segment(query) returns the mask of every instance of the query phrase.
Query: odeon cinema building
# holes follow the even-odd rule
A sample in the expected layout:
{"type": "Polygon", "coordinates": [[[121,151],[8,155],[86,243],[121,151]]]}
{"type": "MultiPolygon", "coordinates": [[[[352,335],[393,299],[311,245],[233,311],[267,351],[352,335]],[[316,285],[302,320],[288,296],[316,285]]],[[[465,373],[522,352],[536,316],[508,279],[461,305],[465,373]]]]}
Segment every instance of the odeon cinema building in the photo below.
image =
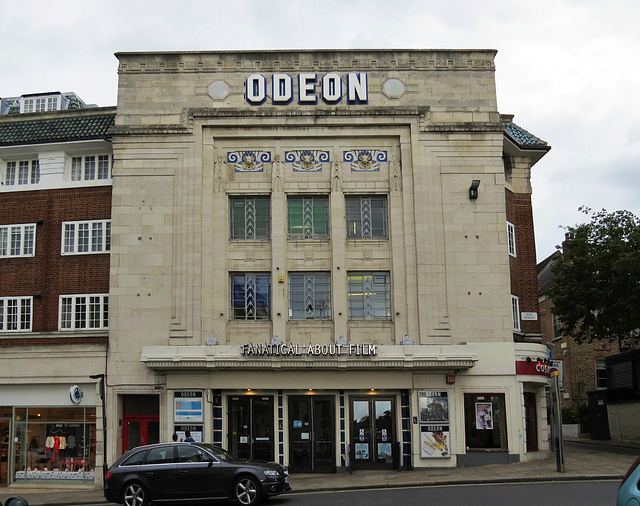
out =
{"type": "Polygon", "coordinates": [[[109,342],[106,370],[106,458],[109,464],[130,446],[167,440],[188,430],[196,439],[218,443],[242,457],[280,461],[294,472],[330,473],[364,469],[409,469],[507,463],[542,457],[548,452],[545,394],[547,351],[540,343],[530,177],[531,168],[550,148],[497,110],[494,50],[303,50],[299,51],[119,52],[117,120],[111,130],[114,157],[109,342]]]}

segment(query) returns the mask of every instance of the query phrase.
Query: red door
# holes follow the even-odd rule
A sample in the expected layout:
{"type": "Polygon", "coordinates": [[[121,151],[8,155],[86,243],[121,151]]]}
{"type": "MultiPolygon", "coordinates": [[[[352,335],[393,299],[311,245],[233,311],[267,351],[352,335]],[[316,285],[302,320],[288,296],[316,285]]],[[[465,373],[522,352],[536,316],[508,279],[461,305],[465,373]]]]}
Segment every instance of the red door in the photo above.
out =
{"type": "Polygon", "coordinates": [[[153,416],[141,417],[139,416],[125,416],[123,419],[123,445],[122,449],[123,453],[127,450],[139,446],[143,445],[159,443],[159,416],[153,416]]]}

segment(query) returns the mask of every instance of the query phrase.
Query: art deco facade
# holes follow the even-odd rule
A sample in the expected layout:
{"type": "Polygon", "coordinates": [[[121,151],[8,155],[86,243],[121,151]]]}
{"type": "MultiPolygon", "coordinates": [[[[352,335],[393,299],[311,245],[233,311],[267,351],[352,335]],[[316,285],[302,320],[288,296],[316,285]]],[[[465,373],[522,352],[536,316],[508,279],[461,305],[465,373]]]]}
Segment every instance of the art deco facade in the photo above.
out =
{"type": "Polygon", "coordinates": [[[529,170],[549,147],[497,111],[494,75],[494,51],[330,51],[147,53],[119,53],[119,109],[114,130],[113,247],[111,257],[111,310],[108,406],[110,433],[123,432],[107,444],[111,457],[133,444],[187,430],[244,456],[278,460],[297,472],[468,465],[529,459],[547,449],[544,393],[546,348],[540,345],[529,170]],[[522,239],[519,255],[509,249],[522,239]]]}

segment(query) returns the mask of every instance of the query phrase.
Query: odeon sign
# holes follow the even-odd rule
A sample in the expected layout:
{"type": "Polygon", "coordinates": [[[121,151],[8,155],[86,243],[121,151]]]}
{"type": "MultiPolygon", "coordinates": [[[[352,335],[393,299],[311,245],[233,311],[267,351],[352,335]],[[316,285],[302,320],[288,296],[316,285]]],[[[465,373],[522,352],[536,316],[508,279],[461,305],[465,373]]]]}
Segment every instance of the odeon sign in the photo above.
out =
{"type": "Polygon", "coordinates": [[[325,104],[338,104],[345,95],[348,104],[368,104],[368,75],[364,73],[347,73],[345,78],[336,73],[327,73],[320,79],[316,73],[297,73],[297,86],[294,86],[294,77],[285,73],[275,73],[271,75],[270,82],[263,74],[252,74],[246,78],[245,89],[246,101],[252,105],[260,105],[266,102],[270,92],[271,96],[271,103],[275,105],[286,105],[292,102],[295,96],[299,105],[314,105],[318,103],[319,96],[325,104]]]}

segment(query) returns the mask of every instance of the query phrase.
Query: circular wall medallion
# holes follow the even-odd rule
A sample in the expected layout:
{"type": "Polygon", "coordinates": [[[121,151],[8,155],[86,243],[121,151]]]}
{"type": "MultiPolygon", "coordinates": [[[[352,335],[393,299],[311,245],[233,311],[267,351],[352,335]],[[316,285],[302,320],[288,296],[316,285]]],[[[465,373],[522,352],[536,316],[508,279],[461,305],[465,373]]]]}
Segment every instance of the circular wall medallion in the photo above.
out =
{"type": "Polygon", "coordinates": [[[395,78],[391,78],[384,82],[383,87],[383,92],[390,98],[398,98],[403,95],[406,89],[405,84],[399,79],[395,78]]]}
{"type": "Polygon", "coordinates": [[[208,93],[213,99],[220,100],[225,99],[229,94],[230,90],[229,86],[226,82],[222,81],[214,81],[209,85],[208,89],[208,93]]]}

